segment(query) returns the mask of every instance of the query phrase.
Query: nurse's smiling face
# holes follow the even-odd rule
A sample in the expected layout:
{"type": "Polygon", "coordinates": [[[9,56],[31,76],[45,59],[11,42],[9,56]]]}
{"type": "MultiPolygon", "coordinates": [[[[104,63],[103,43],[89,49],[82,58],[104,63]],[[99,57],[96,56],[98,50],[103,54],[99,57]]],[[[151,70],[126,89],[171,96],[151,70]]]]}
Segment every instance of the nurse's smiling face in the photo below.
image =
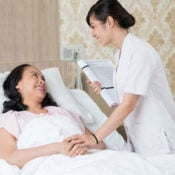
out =
{"type": "Polygon", "coordinates": [[[92,36],[98,40],[103,46],[105,46],[111,43],[111,41],[108,28],[107,23],[108,22],[104,23],[103,23],[95,18],[96,17],[92,16],[90,18],[90,25],[92,29],[92,36]]]}

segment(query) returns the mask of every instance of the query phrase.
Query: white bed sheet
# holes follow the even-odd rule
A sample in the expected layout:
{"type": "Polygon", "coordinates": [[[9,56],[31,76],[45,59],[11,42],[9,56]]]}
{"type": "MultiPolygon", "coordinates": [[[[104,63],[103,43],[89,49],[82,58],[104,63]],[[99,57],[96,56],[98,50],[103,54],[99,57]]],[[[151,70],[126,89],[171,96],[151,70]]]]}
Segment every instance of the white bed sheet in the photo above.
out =
{"type": "Polygon", "coordinates": [[[51,157],[38,158],[31,161],[24,167],[20,169],[15,166],[10,165],[6,162],[0,158],[0,173],[3,175],[62,175],[90,175],[88,174],[97,175],[155,175],[175,175],[175,167],[174,169],[175,156],[173,155],[160,156],[156,156],[145,159],[137,155],[133,156],[132,153],[123,153],[115,151],[108,150],[105,152],[97,152],[89,156],[84,156],[80,157],[80,156],[74,159],[70,159],[64,156],[60,159],[58,155],[49,156],[51,157]]]}

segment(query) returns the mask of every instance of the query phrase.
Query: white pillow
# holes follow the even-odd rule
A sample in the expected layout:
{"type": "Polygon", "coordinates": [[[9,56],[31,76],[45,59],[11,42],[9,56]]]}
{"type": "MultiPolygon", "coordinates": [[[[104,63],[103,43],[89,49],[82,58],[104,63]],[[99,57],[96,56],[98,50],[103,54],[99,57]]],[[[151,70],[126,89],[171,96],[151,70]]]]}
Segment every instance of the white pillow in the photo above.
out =
{"type": "MultiPolygon", "coordinates": [[[[93,118],[89,113],[89,112],[76,102],[76,101],[71,94],[69,90],[65,85],[63,81],[59,71],[58,68],[54,67],[51,68],[43,69],[42,72],[45,77],[48,89],[49,94],[50,93],[57,103],[59,105],[64,108],[76,113],[77,113],[81,116],[83,121],[86,123],[91,123],[93,122],[93,118]]],[[[2,87],[3,83],[9,72],[4,72],[6,73],[0,73],[0,110],[2,113],[3,106],[3,102],[8,99],[4,96],[3,88],[2,87]]]]}
{"type": "Polygon", "coordinates": [[[44,74],[46,81],[48,89],[48,91],[59,105],[64,108],[76,113],[77,113],[81,116],[83,121],[86,123],[92,123],[94,122],[93,118],[89,112],[79,104],[77,102],[73,97],[70,92],[70,91],[65,85],[63,81],[59,71],[58,68],[50,68],[42,70],[43,75],[44,74]]]}
{"type": "Polygon", "coordinates": [[[4,96],[3,86],[2,88],[3,83],[9,72],[4,72],[6,73],[0,73],[0,114],[2,112],[3,108],[3,102],[8,99],[4,96]]]}

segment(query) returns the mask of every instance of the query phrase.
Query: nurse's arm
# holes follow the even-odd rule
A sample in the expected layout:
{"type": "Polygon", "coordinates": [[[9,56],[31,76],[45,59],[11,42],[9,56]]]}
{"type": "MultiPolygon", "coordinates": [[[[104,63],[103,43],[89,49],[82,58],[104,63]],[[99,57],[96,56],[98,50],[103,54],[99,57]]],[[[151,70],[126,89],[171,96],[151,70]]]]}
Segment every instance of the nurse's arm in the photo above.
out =
{"type": "Polygon", "coordinates": [[[128,93],[125,93],[123,100],[116,108],[109,117],[103,125],[98,129],[97,129],[95,133],[94,133],[98,139],[100,141],[107,136],[113,131],[119,127],[127,117],[134,109],[136,105],[139,98],[139,95],[132,94],[128,93]]]}

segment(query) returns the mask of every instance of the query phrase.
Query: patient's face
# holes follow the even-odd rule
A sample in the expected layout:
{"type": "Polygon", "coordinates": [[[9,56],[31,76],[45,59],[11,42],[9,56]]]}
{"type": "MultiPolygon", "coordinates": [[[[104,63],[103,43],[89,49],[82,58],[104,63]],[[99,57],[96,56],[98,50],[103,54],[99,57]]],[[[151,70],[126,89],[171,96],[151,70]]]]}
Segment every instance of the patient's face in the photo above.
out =
{"type": "Polygon", "coordinates": [[[33,101],[41,103],[43,100],[47,92],[47,88],[45,83],[45,79],[41,72],[36,68],[32,66],[27,66],[29,67],[26,67],[23,73],[22,78],[18,83],[16,87],[16,88],[20,94],[21,94],[22,98],[24,104],[28,104],[29,101],[33,101]]]}

